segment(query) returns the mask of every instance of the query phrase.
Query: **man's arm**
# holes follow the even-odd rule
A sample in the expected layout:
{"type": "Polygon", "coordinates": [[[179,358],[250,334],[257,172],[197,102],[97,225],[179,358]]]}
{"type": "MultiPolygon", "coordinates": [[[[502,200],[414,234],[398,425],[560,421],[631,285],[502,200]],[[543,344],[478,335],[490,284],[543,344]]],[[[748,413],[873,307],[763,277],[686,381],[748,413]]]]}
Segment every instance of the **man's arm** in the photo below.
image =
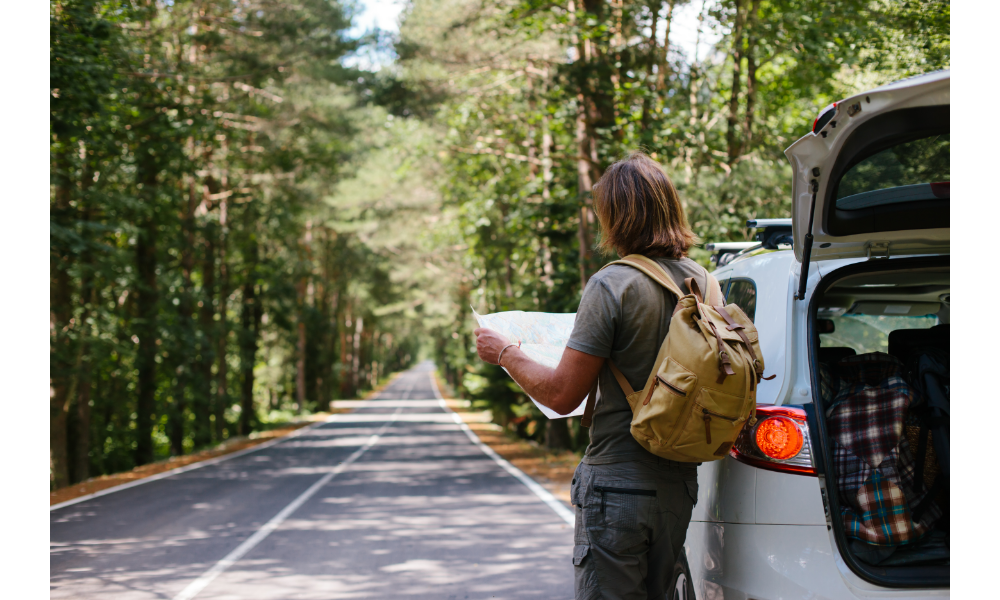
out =
{"type": "MultiPolygon", "coordinates": [[[[532,360],[517,347],[512,345],[503,352],[502,365],[529,396],[560,414],[565,415],[575,410],[592,388],[606,359],[570,348],[566,348],[556,369],[549,368],[532,360]]],[[[477,350],[481,359],[491,364],[497,364],[500,351],[511,342],[497,332],[486,328],[478,328],[474,332],[477,337],[477,350]]]]}

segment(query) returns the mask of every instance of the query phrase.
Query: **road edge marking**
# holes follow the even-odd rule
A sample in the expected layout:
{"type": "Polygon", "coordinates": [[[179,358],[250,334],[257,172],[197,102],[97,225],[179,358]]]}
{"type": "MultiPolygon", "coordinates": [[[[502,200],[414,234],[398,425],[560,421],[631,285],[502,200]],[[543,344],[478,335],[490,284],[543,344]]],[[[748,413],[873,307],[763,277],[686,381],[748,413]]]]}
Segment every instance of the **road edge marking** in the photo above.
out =
{"type": "Polygon", "coordinates": [[[498,454],[491,448],[479,439],[477,435],[462,421],[460,416],[447,405],[441,394],[432,370],[429,375],[433,389],[441,407],[447,412],[452,414],[453,419],[472,442],[506,471],[520,481],[546,504],[569,525],[575,525],[575,514],[569,509],[551,493],[530,477],[498,454]]]}
{"type": "Polygon", "coordinates": [[[402,408],[397,408],[391,419],[369,438],[367,443],[353,452],[348,458],[341,462],[331,471],[315,482],[305,491],[285,507],[252,535],[182,590],[173,600],[192,600],[219,576],[249,552],[275,530],[293,513],[314,495],[320,489],[377,443],[388,427],[394,423],[402,408]]]}
{"type": "MultiPolygon", "coordinates": [[[[337,420],[340,415],[349,413],[339,413],[331,415],[325,419],[298,429],[289,434],[249,448],[191,464],[129,482],[103,489],[96,492],[75,498],[50,506],[50,512],[92,499],[158,480],[176,475],[203,467],[213,465],[273,446],[298,436],[306,431],[337,420]]],[[[372,397],[364,401],[373,400],[384,392],[384,388],[372,397]]],[[[408,395],[413,386],[411,385],[405,393],[408,395]]],[[[397,376],[403,372],[396,372],[397,376]]]]}
{"type": "Polygon", "coordinates": [[[111,487],[50,506],[50,512],[75,504],[109,494],[204,467],[213,465],[257,451],[268,448],[298,436],[306,431],[333,421],[336,414],[326,419],[298,429],[287,435],[235,452],[197,462],[122,484],[111,487]]]}

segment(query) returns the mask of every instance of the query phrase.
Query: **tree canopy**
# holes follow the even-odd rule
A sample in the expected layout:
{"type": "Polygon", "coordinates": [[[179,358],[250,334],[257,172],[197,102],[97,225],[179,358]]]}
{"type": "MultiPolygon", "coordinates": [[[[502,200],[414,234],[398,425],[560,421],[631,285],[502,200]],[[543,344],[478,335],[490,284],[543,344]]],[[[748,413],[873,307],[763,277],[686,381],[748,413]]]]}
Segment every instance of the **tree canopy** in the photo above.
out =
{"type": "MultiPolygon", "coordinates": [[[[476,359],[471,309],[574,312],[587,278],[609,259],[594,252],[600,232],[589,204],[591,188],[610,163],[639,147],[661,162],[681,193],[691,225],[703,241],[745,240],[747,218],[789,216],[791,171],[781,151],[807,131],[820,108],[855,91],[949,66],[949,2],[933,0],[693,0],[412,0],[403,13],[398,34],[348,35],[355,4],[329,0],[148,1],[54,0],[50,5],[51,462],[53,487],[191,451],[299,412],[324,410],[334,398],[352,397],[421,355],[433,357],[453,387],[491,408],[496,422],[554,447],[579,447],[584,441],[575,420],[546,421],[501,370],[476,359]],[[375,70],[362,70],[345,58],[377,44],[396,58],[375,70]],[[678,42],[680,27],[694,28],[695,45],[678,42]]],[[[705,263],[708,254],[696,246],[690,256],[705,263]]]]}

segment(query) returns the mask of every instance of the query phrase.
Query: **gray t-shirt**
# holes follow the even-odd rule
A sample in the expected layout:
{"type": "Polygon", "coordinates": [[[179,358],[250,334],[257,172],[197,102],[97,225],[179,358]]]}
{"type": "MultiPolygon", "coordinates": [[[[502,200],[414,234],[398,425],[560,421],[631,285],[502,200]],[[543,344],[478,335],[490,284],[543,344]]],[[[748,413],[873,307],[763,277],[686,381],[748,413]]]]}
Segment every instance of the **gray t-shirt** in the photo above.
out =
{"type": "MultiPolygon", "coordinates": [[[[643,272],[627,265],[613,265],[593,275],[586,285],[577,314],[573,331],[567,344],[571,348],[591,355],[610,358],[625,376],[635,391],[642,389],[654,365],[655,358],[666,335],[676,301],[673,295],[643,272]]],[[[591,440],[583,461],[589,464],[605,464],[635,460],[646,460],[654,456],[643,448],[630,434],[630,425],[633,414],[624,394],[606,362],[599,375],[599,394],[590,431],[591,440]]],[[[689,258],[676,259],[656,258],[657,262],[667,270],[682,291],[687,292],[683,279],[693,276],[702,291],[708,289],[707,271],[689,258]]]]}

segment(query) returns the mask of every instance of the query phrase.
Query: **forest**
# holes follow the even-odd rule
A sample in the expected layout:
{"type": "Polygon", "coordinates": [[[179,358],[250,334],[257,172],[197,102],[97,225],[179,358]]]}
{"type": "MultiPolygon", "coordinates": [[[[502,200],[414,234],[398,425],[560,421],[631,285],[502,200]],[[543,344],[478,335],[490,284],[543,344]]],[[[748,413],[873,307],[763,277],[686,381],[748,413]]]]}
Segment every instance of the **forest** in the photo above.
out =
{"type": "MultiPolygon", "coordinates": [[[[336,0],[51,0],[50,13],[50,478],[52,488],[208,447],[300,415],[329,409],[330,400],[356,397],[421,358],[432,358],[455,392],[492,411],[494,422],[539,444],[582,451],[587,435],[576,419],[546,420],[502,370],[476,358],[471,314],[511,310],[574,312],[588,277],[612,258],[595,252],[600,233],[588,198],[607,165],[636,148],[661,162],[681,193],[690,222],[702,242],[750,239],[746,219],[790,216],[790,167],[781,152],[809,129],[821,108],[853,92],[950,66],[950,3],[946,0],[554,0],[410,0],[400,16],[399,31],[351,32],[359,4],[336,0]]],[[[707,266],[708,253],[698,246],[690,255],[707,266]]]]}

